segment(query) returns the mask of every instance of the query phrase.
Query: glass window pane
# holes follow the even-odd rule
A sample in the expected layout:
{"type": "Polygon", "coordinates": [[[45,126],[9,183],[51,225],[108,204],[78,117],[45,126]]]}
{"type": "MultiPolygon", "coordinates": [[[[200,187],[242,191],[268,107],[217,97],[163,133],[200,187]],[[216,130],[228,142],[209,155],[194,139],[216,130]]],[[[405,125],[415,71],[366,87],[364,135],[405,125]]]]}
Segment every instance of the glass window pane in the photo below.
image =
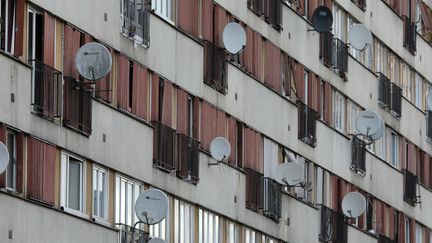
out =
{"type": "Polygon", "coordinates": [[[69,161],[69,168],[68,183],[69,187],[68,194],[68,207],[72,209],[79,210],[81,210],[81,167],[82,163],[76,159],[70,158],[69,161]]]}

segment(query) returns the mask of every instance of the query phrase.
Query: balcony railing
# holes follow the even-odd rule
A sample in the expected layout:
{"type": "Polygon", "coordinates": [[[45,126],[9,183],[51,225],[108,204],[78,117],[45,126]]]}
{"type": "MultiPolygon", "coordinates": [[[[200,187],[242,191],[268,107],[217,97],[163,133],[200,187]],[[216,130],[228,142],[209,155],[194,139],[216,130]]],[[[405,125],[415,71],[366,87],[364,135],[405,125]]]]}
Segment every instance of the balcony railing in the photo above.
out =
{"type": "Polygon", "coordinates": [[[418,202],[417,191],[417,189],[418,177],[407,170],[403,170],[404,176],[404,201],[413,206],[418,202]]]}
{"type": "Polygon", "coordinates": [[[124,224],[116,224],[116,225],[119,229],[119,243],[146,243],[150,240],[149,233],[146,232],[139,229],[137,229],[124,224]]]}
{"type": "Polygon", "coordinates": [[[246,179],[246,206],[247,208],[257,212],[261,209],[263,208],[263,202],[262,198],[263,190],[263,174],[259,172],[252,169],[246,168],[245,167],[246,179]]]}
{"type": "Polygon", "coordinates": [[[404,40],[403,45],[411,54],[415,55],[416,53],[416,42],[417,28],[416,23],[412,21],[410,17],[404,15],[403,17],[404,25],[404,40]]]}
{"type": "Polygon", "coordinates": [[[90,136],[92,129],[92,91],[83,82],[70,77],[64,77],[64,89],[63,93],[64,99],[63,103],[64,107],[63,118],[63,125],[82,133],[90,136]]]}
{"type": "Polygon", "coordinates": [[[328,32],[320,34],[320,58],[325,66],[329,67],[330,69],[332,66],[332,55],[333,39],[333,35],[331,32],[328,32]]]}
{"type": "Polygon", "coordinates": [[[265,1],[263,0],[247,0],[248,8],[252,10],[253,12],[259,16],[262,16],[264,13],[264,7],[265,1]]]}
{"type": "Polygon", "coordinates": [[[427,133],[427,141],[432,142],[432,111],[428,111],[430,110],[426,111],[426,117],[427,133]]]}
{"type": "Polygon", "coordinates": [[[281,218],[281,205],[282,187],[280,184],[271,178],[264,177],[263,179],[264,195],[264,201],[263,214],[276,222],[279,222],[281,218]]]}
{"type": "Polygon", "coordinates": [[[199,142],[196,140],[186,135],[182,134],[177,134],[177,176],[185,180],[190,181],[193,183],[197,183],[199,179],[199,142]]]}
{"type": "Polygon", "coordinates": [[[380,73],[379,76],[379,95],[378,100],[379,106],[386,109],[391,107],[391,92],[390,81],[384,74],[380,73]]]}
{"type": "Polygon", "coordinates": [[[226,76],[226,70],[225,53],[224,49],[218,47],[212,43],[208,41],[204,41],[205,48],[204,61],[204,83],[210,86],[214,89],[221,93],[226,94],[228,87],[226,76]]]}
{"type": "Polygon", "coordinates": [[[401,114],[402,102],[402,89],[394,83],[393,82],[390,84],[391,90],[391,111],[392,115],[397,116],[395,117],[400,117],[402,113],[401,114]]]}
{"type": "Polygon", "coordinates": [[[320,205],[320,209],[321,219],[320,228],[319,241],[322,242],[343,243],[347,243],[348,235],[348,226],[345,222],[343,214],[336,212],[329,208],[323,205],[320,205]]]}
{"type": "Polygon", "coordinates": [[[154,128],[154,152],[153,150],[154,155],[154,159],[153,164],[157,167],[168,172],[171,172],[176,169],[174,160],[175,142],[175,134],[176,136],[175,130],[157,121],[153,121],[152,124],[154,128]]]}
{"type": "Polygon", "coordinates": [[[280,30],[282,29],[282,2],[281,0],[266,0],[265,3],[265,16],[266,21],[272,25],[275,29],[280,30]]]}
{"type": "Polygon", "coordinates": [[[358,137],[354,136],[352,140],[352,157],[351,170],[355,171],[355,172],[364,176],[366,171],[366,166],[365,162],[366,156],[366,150],[364,142],[360,139],[358,137]]]}
{"type": "Polygon", "coordinates": [[[348,72],[348,46],[342,41],[336,38],[334,38],[332,43],[333,47],[332,54],[332,65],[334,69],[336,69],[341,76],[345,76],[345,73],[348,72]]]}
{"type": "Polygon", "coordinates": [[[395,240],[391,239],[384,235],[379,235],[378,239],[378,243],[397,243],[397,240],[395,240]]]}
{"type": "Polygon", "coordinates": [[[302,140],[303,142],[312,146],[316,146],[316,119],[318,116],[317,112],[300,101],[297,102],[298,106],[298,119],[299,123],[298,134],[298,139],[302,140]]]}
{"type": "Polygon", "coordinates": [[[364,11],[366,10],[366,0],[350,0],[353,2],[361,9],[364,11]]]}
{"type": "Polygon", "coordinates": [[[53,119],[61,116],[61,109],[62,101],[61,97],[62,89],[62,76],[61,72],[37,60],[29,60],[29,62],[32,67],[32,91],[32,103],[33,111],[40,115],[45,117],[49,119],[53,119]]]}

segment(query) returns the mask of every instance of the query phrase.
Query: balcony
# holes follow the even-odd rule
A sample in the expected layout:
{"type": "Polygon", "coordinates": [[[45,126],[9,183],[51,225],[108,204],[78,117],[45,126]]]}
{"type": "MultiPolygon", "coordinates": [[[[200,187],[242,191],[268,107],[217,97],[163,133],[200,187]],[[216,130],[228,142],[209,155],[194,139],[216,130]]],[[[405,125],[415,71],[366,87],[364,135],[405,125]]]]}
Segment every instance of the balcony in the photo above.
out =
{"type": "Polygon", "coordinates": [[[355,172],[363,176],[365,176],[366,172],[366,166],[365,162],[366,156],[366,150],[364,142],[360,139],[355,136],[354,136],[352,140],[352,161],[350,169],[355,172]]]}
{"type": "Polygon", "coordinates": [[[378,243],[397,243],[397,240],[395,240],[391,239],[384,235],[379,235],[378,238],[378,243]]]}
{"type": "Polygon", "coordinates": [[[418,177],[407,170],[403,170],[404,178],[404,189],[403,193],[404,197],[404,201],[414,207],[419,201],[418,202],[419,197],[417,195],[417,191],[418,177]]]}
{"type": "Polygon", "coordinates": [[[228,85],[226,75],[226,70],[227,68],[225,60],[225,50],[216,46],[212,43],[208,41],[204,41],[205,48],[204,59],[204,83],[210,86],[214,89],[223,94],[227,94],[228,85]]]}
{"type": "Polygon", "coordinates": [[[297,102],[298,106],[298,139],[302,140],[303,142],[312,146],[313,147],[317,146],[316,145],[316,119],[318,116],[317,112],[300,101],[297,102]]]}
{"type": "Polygon", "coordinates": [[[264,10],[265,8],[265,20],[274,27],[278,31],[282,30],[282,10],[283,6],[281,0],[266,0],[265,3],[264,10]]]}
{"type": "Polygon", "coordinates": [[[262,198],[263,190],[263,174],[259,172],[252,169],[246,168],[245,167],[246,179],[246,208],[247,208],[256,212],[263,208],[263,202],[262,198]]]}
{"type": "Polygon", "coordinates": [[[263,191],[264,196],[263,205],[264,203],[263,210],[263,214],[278,223],[280,222],[281,216],[281,202],[282,190],[282,186],[274,180],[271,178],[265,177],[264,176],[263,181],[264,193],[263,191]]]}
{"type": "Polygon", "coordinates": [[[331,68],[332,66],[332,49],[333,35],[331,32],[328,32],[320,34],[320,60],[322,60],[323,64],[328,67],[331,68]]]}
{"type": "Polygon", "coordinates": [[[264,7],[265,1],[261,0],[248,0],[247,3],[248,8],[252,11],[259,16],[263,16],[264,14],[264,7]]]}
{"type": "Polygon", "coordinates": [[[389,80],[384,74],[380,73],[379,76],[379,92],[378,103],[380,107],[387,110],[391,112],[392,115],[396,117],[400,117],[401,115],[402,99],[402,89],[394,83],[389,80]]]}
{"type": "Polygon", "coordinates": [[[400,117],[402,113],[401,114],[402,102],[402,88],[401,88],[394,83],[393,82],[390,84],[391,90],[391,112],[393,116],[400,117]]]}
{"type": "Polygon", "coordinates": [[[366,0],[350,0],[357,5],[361,10],[365,11],[366,9],[366,0]]]}
{"type": "Polygon", "coordinates": [[[184,180],[189,181],[195,184],[199,181],[199,142],[196,140],[186,135],[182,134],[177,134],[177,176],[184,180]]]}
{"type": "Polygon", "coordinates": [[[413,55],[417,54],[416,53],[416,46],[417,28],[416,23],[411,20],[410,17],[404,15],[403,17],[402,15],[403,21],[403,27],[404,35],[403,46],[413,55]]]}
{"type": "Polygon", "coordinates": [[[150,43],[150,22],[151,0],[143,0],[135,1],[127,0],[129,1],[124,1],[124,5],[128,5],[123,7],[121,17],[122,33],[139,44],[145,47],[149,47],[150,43]]]}
{"type": "Polygon", "coordinates": [[[154,154],[154,158],[153,162],[154,166],[167,172],[173,172],[176,168],[174,160],[175,142],[175,134],[176,134],[175,130],[157,121],[153,121],[152,124],[154,128],[154,141],[153,139],[154,147],[153,152],[154,154]]]}
{"type": "Polygon", "coordinates": [[[59,118],[61,115],[61,110],[62,100],[61,96],[62,90],[62,76],[61,72],[47,65],[42,62],[35,60],[29,60],[29,62],[32,67],[32,104],[33,111],[37,114],[50,120],[54,120],[54,118],[59,118]]]}
{"type": "Polygon", "coordinates": [[[92,128],[92,91],[90,87],[83,83],[83,81],[77,80],[71,77],[64,77],[64,87],[63,94],[64,98],[63,103],[64,107],[63,108],[63,125],[81,133],[88,136],[91,134],[92,128]]]}
{"type": "Polygon", "coordinates": [[[320,34],[320,58],[324,65],[335,70],[342,78],[346,79],[346,72],[348,72],[348,46],[342,41],[336,38],[333,38],[333,34],[329,32],[320,34]]]}
{"type": "Polygon", "coordinates": [[[329,208],[323,205],[319,205],[320,207],[320,211],[321,219],[320,228],[319,241],[322,242],[343,243],[347,243],[348,239],[348,226],[345,222],[343,214],[336,212],[329,208]]]}
{"type": "Polygon", "coordinates": [[[426,131],[427,141],[430,142],[432,142],[432,111],[428,111],[430,110],[426,111],[426,120],[427,118],[426,125],[427,126],[426,131]]]}
{"type": "Polygon", "coordinates": [[[149,235],[148,233],[138,229],[129,226],[124,224],[116,224],[116,225],[119,229],[119,243],[132,243],[130,242],[139,243],[147,243],[150,239],[149,235]]]}

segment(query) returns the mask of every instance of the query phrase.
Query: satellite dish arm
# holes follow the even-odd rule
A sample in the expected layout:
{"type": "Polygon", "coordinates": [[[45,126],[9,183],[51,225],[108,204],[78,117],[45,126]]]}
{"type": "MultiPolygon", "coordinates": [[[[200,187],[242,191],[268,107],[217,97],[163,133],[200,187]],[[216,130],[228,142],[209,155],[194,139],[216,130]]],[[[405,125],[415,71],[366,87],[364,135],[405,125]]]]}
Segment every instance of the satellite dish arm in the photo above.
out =
{"type": "Polygon", "coordinates": [[[208,166],[217,165],[220,163],[224,162],[226,158],[225,154],[221,160],[217,161],[214,163],[208,163],[208,166]]]}

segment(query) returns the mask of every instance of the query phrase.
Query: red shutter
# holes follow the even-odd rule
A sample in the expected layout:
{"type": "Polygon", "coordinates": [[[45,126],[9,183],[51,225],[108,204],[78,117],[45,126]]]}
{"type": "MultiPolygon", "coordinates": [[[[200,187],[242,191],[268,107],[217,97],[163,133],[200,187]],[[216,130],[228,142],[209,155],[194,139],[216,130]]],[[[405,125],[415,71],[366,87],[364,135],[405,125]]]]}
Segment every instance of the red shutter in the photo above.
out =
{"type": "Polygon", "coordinates": [[[151,73],[151,116],[151,120],[154,121],[158,121],[158,117],[159,111],[158,109],[159,105],[159,76],[153,73],[151,73]]]}
{"type": "Polygon", "coordinates": [[[431,16],[429,15],[430,11],[428,7],[425,2],[420,2],[421,17],[423,25],[423,27],[427,30],[432,30],[431,16]]]}
{"type": "Polygon", "coordinates": [[[203,149],[208,150],[209,150],[210,144],[212,140],[215,136],[216,130],[216,125],[217,113],[216,109],[215,109],[205,102],[202,102],[201,107],[201,141],[201,145],[203,149]]]}
{"type": "Polygon", "coordinates": [[[260,80],[264,79],[263,78],[263,51],[264,47],[263,38],[259,33],[255,32],[253,46],[254,47],[252,59],[253,66],[253,70],[252,73],[260,80]]]}
{"type": "Polygon", "coordinates": [[[225,112],[221,111],[222,110],[217,110],[216,125],[216,132],[215,136],[218,137],[222,137],[227,138],[226,128],[227,122],[227,118],[225,112]]]}
{"type": "Polygon", "coordinates": [[[417,174],[416,167],[416,162],[417,164],[416,157],[416,148],[413,143],[409,143],[408,146],[408,152],[407,150],[408,156],[407,167],[408,171],[409,171],[415,175],[417,174]]]}
{"type": "Polygon", "coordinates": [[[260,171],[258,172],[263,173],[264,168],[263,163],[263,140],[262,135],[258,132],[254,132],[255,140],[255,146],[254,151],[255,149],[255,155],[254,159],[255,163],[255,170],[260,171]]]}
{"type": "Polygon", "coordinates": [[[233,117],[229,117],[227,118],[228,122],[228,140],[231,146],[231,152],[230,156],[228,160],[230,164],[235,165],[237,164],[236,160],[237,146],[237,122],[233,117]]]}
{"type": "Polygon", "coordinates": [[[275,90],[279,92],[281,91],[281,67],[280,60],[281,58],[280,49],[278,48],[269,41],[265,41],[265,67],[264,71],[265,75],[264,82],[268,85],[275,90]]]}
{"type": "Polygon", "coordinates": [[[394,213],[395,213],[393,208],[391,207],[389,207],[389,235],[388,235],[390,239],[395,239],[395,235],[394,226],[395,225],[394,218],[394,213]]]}
{"type": "MultiPolygon", "coordinates": [[[[0,123],[0,142],[6,145],[6,135],[7,131],[6,130],[6,126],[4,124],[0,123]]],[[[6,185],[5,174],[6,173],[1,173],[0,176],[0,187],[4,187],[6,185]]]]}
{"type": "Polygon", "coordinates": [[[312,20],[313,12],[314,12],[318,5],[318,0],[309,0],[308,13],[308,18],[311,22],[312,20]]]}
{"type": "MultiPolygon", "coordinates": [[[[109,72],[107,76],[96,82],[96,86],[95,93],[96,97],[97,97],[101,98],[107,102],[111,103],[112,101],[112,80],[113,76],[112,72],[109,72]]],[[[113,62],[114,62],[115,58],[115,54],[112,48],[108,48],[111,54],[113,62]]]]}
{"type": "Polygon", "coordinates": [[[213,18],[214,12],[213,10],[214,6],[212,2],[212,0],[202,0],[202,35],[204,40],[214,41],[213,40],[213,18]]]}
{"type": "Polygon", "coordinates": [[[27,11],[25,7],[25,0],[17,0],[16,3],[16,19],[15,40],[14,55],[20,57],[18,56],[23,56],[24,52],[24,47],[23,49],[24,43],[24,38],[25,22],[25,18],[27,11]]]}
{"type": "Polygon", "coordinates": [[[44,150],[43,173],[43,178],[42,176],[43,184],[43,190],[42,199],[46,202],[50,203],[52,205],[54,204],[55,198],[55,172],[56,152],[56,148],[53,146],[46,144],[44,144],[44,150]]]}
{"type": "Polygon", "coordinates": [[[173,113],[173,94],[175,91],[173,86],[171,82],[164,81],[164,91],[162,117],[162,123],[172,128],[174,127],[173,118],[172,119],[173,113]]]}
{"type": "Polygon", "coordinates": [[[24,168],[24,152],[25,140],[24,135],[22,132],[18,133],[16,137],[17,151],[17,170],[16,175],[17,173],[16,182],[16,190],[20,193],[24,192],[23,191],[24,168]]]}
{"type": "Polygon", "coordinates": [[[133,91],[132,98],[132,112],[139,117],[145,120],[148,120],[147,113],[147,108],[148,86],[148,70],[135,62],[133,64],[133,91]]]}
{"type": "Polygon", "coordinates": [[[177,18],[177,23],[179,27],[195,37],[198,37],[198,10],[199,4],[198,0],[178,0],[177,7],[178,8],[177,13],[178,13],[177,18]]]}
{"type": "Polygon", "coordinates": [[[189,115],[188,112],[188,95],[184,90],[178,89],[177,96],[177,132],[184,134],[189,135],[188,126],[189,115]]]}
{"type": "Polygon", "coordinates": [[[382,206],[383,206],[381,201],[377,200],[374,200],[375,204],[376,222],[376,229],[375,229],[378,234],[382,234],[383,232],[383,221],[382,206]]]}
{"type": "Polygon", "coordinates": [[[339,179],[335,175],[331,175],[331,196],[332,194],[331,201],[332,201],[331,204],[333,210],[337,210],[338,206],[338,194],[339,190],[338,183],[339,179]]]}
{"type": "Polygon", "coordinates": [[[398,234],[398,243],[405,243],[405,217],[403,213],[401,212],[398,213],[399,217],[399,222],[398,227],[399,225],[398,234]]]}
{"type": "Polygon", "coordinates": [[[130,67],[130,63],[128,59],[124,56],[122,55],[118,55],[117,62],[118,71],[117,72],[117,106],[122,109],[129,111],[129,83],[130,75],[129,77],[130,67]]]}
{"type": "Polygon", "coordinates": [[[254,145],[255,141],[253,136],[253,132],[250,128],[246,127],[243,128],[244,138],[244,163],[243,163],[245,168],[249,168],[254,169],[253,157],[254,153],[254,145]]]}
{"type": "Polygon", "coordinates": [[[244,60],[244,66],[247,71],[251,73],[253,73],[253,57],[254,43],[254,39],[255,33],[250,27],[246,27],[245,30],[248,42],[247,41],[246,47],[242,53],[244,60]]]}
{"type": "Polygon", "coordinates": [[[406,147],[406,142],[405,138],[400,138],[399,141],[399,156],[401,165],[401,169],[406,169],[407,167],[406,152],[407,154],[406,147]]]}
{"type": "Polygon", "coordinates": [[[193,117],[193,137],[197,140],[199,141],[200,135],[200,112],[201,102],[199,98],[198,97],[194,97],[193,110],[194,108],[193,117]]]}
{"type": "Polygon", "coordinates": [[[331,124],[332,118],[332,88],[330,83],[326,82],[325,81],[324,92],[324,120],[327,124],[331,124]]]}
{"type": "Polygon", "coordinates": [[[77,70],[76,72],[75,63],[75,55],[78,50],[80,46],[80,32],[76,30],[72,27],[66,24],[64,26],[64,66],[63,75],[66,77],[71,77],[75,79],[76,80],[78,80],[79,76],[77,70]]]}
{"type": "Polygon", "coordinates": [[[295,77],[294,80],[296,88],[296,92],[297,98],[304,102],[304,66],[297,62],[295,63],[294,74],[295,77]]]}
{"type": "Polygon", "coordinates": [[[222,37],[223,31],[225,27],[228,23],[228,18],[229,18],[227,13],[226,10],[219,6],[214,6],[214,44],[219,47],[223,47],[222,37]]]}

